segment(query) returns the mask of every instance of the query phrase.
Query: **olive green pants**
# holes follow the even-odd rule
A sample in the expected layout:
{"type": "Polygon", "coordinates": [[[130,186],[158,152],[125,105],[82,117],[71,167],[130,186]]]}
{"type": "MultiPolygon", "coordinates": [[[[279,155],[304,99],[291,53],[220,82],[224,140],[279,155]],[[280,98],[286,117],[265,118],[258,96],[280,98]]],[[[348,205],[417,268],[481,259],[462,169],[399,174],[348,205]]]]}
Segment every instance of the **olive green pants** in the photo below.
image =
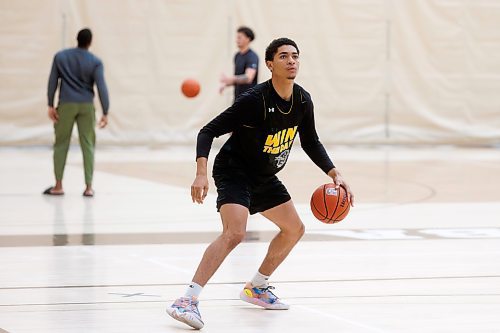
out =
{"type": "Polygon", "coordinates": [[[85,183],[88,185],[92,184],[94,164],[95,132],[95,109],[93,103],[63,103],[58,106],[57,111],[59,117],[58,122],[54,124],[55,134],[54,152],[53,156],[55,177],[58,181],[62,180],[72,133],[73,126],[75,122],[77,123],[80,146],[83,154],[83,158],[85,178],[85,183]]]}

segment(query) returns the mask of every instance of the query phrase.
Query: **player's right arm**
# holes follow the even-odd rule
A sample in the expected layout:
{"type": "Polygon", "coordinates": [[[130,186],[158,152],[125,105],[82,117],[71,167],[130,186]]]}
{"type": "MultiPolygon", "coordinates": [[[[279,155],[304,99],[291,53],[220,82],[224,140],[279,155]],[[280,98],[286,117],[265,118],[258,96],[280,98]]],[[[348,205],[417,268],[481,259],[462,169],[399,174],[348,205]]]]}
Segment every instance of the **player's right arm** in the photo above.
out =
{"type": "Polygon", "coordinates": [[[202,204],[207,195],[208,191],[208,187],[207,164],[207,157],[198,157],[196,161],[197,165],[196,176],[194,181],[191,187],[191,193],[192,201],[197,203],[202,204]]]}
{"type": "Polygon", "coordinates": [[[58,69],[56,63],[56,55],[53,60],[52,66],[48,82],[47,94],[48,100],[48,115],[51,120],[56,124],[58,120],[58,115],[56,110],[54,106],[54,99],[58,84],[59,80],[59,74],[58,69]]]}
{"type": "Polygon", "coordinates": [[[243,125],[253,125],[258,121],[259,115],[255,110],[262,109],[259,105],[260,97],[257,93],[248,91],[237,98],[234,104],[221,113],[201,129],[197,137],[196,158],[203,157],[208,157],[214,138],[218,137],[225,134],[233,132],[243,125]]]}
{"type": "Polygon", "coordinates": [[[255,105],[258,100],[255,96],[247,93],[239,97],[234,104],[216,117],[201,129],[197,137],[196,156],[197,169],[195,179],[191,187],[191,194],[193,202],[202,204],[208,192],[208,188],[207,163],[209,154],[214,138],[234,131],[244,124],[247,125],[254,124],[257,118],[255,105]]]}
{"type": "Polygon", "coordinates": [[[196,164],[197,162],[196,176],[191,187],[191,195],[193,203],[202,204],[208,192],[208,183],[207,168],[208,157],[214,138],[232,131],[238,122],[238,118],[234,110],[235,106],[233,105],[226,110],[211,121],[201,129],[197,137],[196,154],[196,164]]]}

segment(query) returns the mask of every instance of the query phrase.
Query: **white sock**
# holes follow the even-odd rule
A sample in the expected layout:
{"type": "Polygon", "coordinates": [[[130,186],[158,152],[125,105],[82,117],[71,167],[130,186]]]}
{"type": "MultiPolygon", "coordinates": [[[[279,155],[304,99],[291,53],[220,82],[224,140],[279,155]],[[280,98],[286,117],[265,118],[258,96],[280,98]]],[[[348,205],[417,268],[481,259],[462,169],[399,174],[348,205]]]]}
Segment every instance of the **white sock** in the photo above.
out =
{"type": "Polygon", "coordinates": [[[251,285],[254,287],[264,288],[268,287],[268,282],[269,276],[264,275],[257,271],[257,272],[251,281],[251,285]]]}
{"type": "Polygon", "coordinates": [[[203,287],[198,284],[194,282],[191,282],[189,286],[187,288],[185,293],[185,297],[189,297],[197,299],[199,296],[203,288],[203,287]]]}

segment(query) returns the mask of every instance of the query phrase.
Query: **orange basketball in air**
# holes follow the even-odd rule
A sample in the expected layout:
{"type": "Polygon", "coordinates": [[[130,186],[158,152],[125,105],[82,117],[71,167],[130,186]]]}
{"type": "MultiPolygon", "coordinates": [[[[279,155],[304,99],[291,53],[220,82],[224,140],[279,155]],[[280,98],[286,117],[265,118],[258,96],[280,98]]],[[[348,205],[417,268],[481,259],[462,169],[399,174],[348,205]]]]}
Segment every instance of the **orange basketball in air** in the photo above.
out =
{"type": "Polygon", "coordinates": [[[198,95],[200,91],[200,85],[198,81],[194,79],[187,79],[183,81],[181,86],[181,90],[185,97],[192,98],[198,95]]]}
{"type": "Polygon", "coordinates": [[[350,208],[350,201],[346,189],[341,185],[337,189],[333,183],[329,183],[320,186],[313,192],[310,203],[311,209],[314,216],[320,221],[324,223],[331,224],[339,222],[345,218],[349,212],[350,208]]]}

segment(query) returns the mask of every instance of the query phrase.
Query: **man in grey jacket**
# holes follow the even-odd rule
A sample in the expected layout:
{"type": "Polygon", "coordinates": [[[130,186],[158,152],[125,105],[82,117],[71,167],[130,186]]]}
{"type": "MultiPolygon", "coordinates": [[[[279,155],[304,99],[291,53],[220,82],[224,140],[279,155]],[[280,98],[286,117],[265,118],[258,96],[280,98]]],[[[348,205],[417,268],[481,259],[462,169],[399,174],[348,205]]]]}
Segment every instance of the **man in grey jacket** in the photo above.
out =
{"type": "Polygon", "coordinates": [[[97,87],[103,112],[98,126],[103,129],[108,123],[109,96],[104,78],[102,61],[94,55],[88,51],[92,41],[92,32],[88,29],[83,29],[77,34],[78,47],[60,51],[55,56],[53,62],[48,84],[48,116],[54,122],[55,136],[54,151],[53,155],[54,169],[56,183],[43,192],[48,195],[64,195],[62,183],[65,164],[70,143],[73,126],[76,121],[78,129],[80,145],[82,150],[84,166],[86,188],[82,195],[90,197],[94,195],[92,183],[94,164],[95,132],[95,108],[93,103],[94,95],[94,83],[97,87]],[[54,108],[54,95],[59,86],[59,100],[58,107],[54,108]]]}

